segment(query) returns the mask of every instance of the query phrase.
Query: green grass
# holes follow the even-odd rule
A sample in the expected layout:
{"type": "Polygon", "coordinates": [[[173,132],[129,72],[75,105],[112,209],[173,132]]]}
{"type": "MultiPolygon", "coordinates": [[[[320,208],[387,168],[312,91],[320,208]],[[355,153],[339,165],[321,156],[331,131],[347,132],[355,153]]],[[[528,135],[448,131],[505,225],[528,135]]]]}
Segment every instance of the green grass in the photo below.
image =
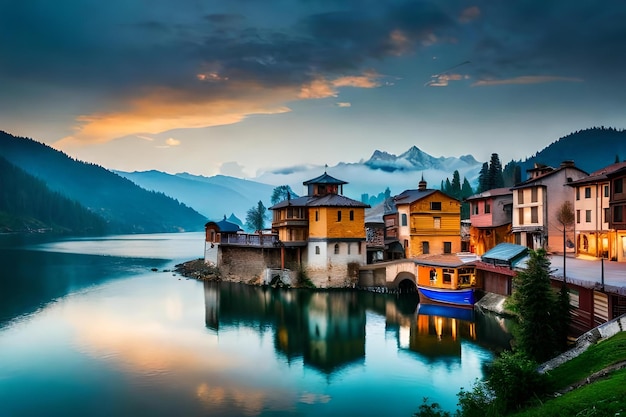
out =
{"type": "Polygon", "coordinates": [[[608,339],[593,345],[581,355],[565,363],[548,373],[552,382],[552,387],[557,390],[578,382],[586,378],[590,375],[618,362],[626,360],[626,332],[621,332],[608,339]]]}
{"type": "MultiPolygon", "coordinates": [[[[538,405],[513,415],[519,417],[531,417],[574,416],[578,417],[597,416],[626,416],[626,368],[611,373],[606,377],[568,392],[557,397],[538,400],[538,405]]],[[[585,379],[594,373],[612,365],[626,360],[626,332],[621,332],[610,338],[592,346],[578,357],[567,362],[549,373],[550,378],[554,391],[568,387],[585,379]]]]}

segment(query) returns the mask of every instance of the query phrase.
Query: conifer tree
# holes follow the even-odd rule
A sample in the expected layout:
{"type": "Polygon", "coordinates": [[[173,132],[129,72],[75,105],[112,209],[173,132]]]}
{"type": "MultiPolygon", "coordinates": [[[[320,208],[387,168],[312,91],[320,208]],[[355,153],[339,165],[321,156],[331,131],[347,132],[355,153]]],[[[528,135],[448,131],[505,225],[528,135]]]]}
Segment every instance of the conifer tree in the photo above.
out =
{"type": "Polygon", "coordinates": [[[488,171],[488,189],[500,188],[504,187],[504,183],[502,173],[502,166],[497,153],[492,153],[488,171]]]}
{"type": "Polygon", "coordinates": [[[518,326],[515,332],[517,348],[527,354],[529,358],[538,362],[542,362],[552,357],[559,349],[556,332],[559,325],[556,308],[557,301],[554,293],[551,289],[549,271],[550,262],[544,248],[535,251],[531,250],[529,254],[529,259],[526,269],[519,272],[514,278],[514,291],[509,301],[509,307],[518,314],[518,326]]]}
{"type": "Polygon", "coordinates": [[[455,170],[453,174],[453,178],[451,183],[451,187],[450,194],[453,198],[460,199],[461,197],[461,188],[460,175],[458,170],[455,170]]]}
{"type": "Polygon", "coordinates": [[[249,230],[258,231],[264,229],[265,221],[267,217],[266,208],[260,199],[257,205],[258,206],[250,208],[247,212],[246,221],[246,226],[249,230]]]}
{"type": "Polygon", "coordinates": [[[478,193],[480,193],[489,189],[488,180],[489,169],[489,165],[487,162],[483,163],[482,167],[479,173],[478,186],[477,194],[478,193]]]}

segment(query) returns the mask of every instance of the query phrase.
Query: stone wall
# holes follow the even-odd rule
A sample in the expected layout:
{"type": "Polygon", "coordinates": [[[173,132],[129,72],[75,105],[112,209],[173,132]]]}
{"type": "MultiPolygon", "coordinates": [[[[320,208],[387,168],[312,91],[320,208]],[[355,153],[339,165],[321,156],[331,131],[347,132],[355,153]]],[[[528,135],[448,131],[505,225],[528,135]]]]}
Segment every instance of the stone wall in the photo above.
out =
{"type": "Polygon", "coordinates": [[[276,248],[238,247],[221,245],[220,248],[221,255],[219,261],[219,267],[222,278],[227,281],[250,283],[264,278],[266,268],[281,268],[280,249],[276,248]]]}

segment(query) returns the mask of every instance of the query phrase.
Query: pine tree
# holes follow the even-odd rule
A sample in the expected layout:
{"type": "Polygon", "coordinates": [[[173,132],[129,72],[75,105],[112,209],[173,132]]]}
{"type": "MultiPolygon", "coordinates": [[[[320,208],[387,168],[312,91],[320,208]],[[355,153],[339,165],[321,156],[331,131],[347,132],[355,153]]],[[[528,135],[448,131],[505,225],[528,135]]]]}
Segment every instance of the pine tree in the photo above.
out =
{"type": "Polygon", "coordinates": [[[542,362],[552,357],[559,349],[556,331],[560,325],[556,309],[557,301],[554,293],[551,288],[549,272],[550,261],[544,248],[536,251],[530,250],[526,269],[519,272],[514,278],[514,291],[509,301],[509,307],[518,314],[518,326],[515,333],[517,348],[527,354],[529,358],[538,362],[542,362]]]}
{"type": "Polygon", "coordinates": [[[289,185],[282,185],[274,188],[271,197],[271,204],[276,204],[287,199],[297,197],[297,196],[293,191],[289,185]]]}
{"type": "Polygon", "coordinates": [[[488,171],[488,189],[500,188],[504,187],[504,183],[502,173],[502,166],[497,153],[492,153],[488,171]]]}
{"type": "Polygon", "coordinates": [[[461,188],[460,175],[458,170],[455,170],[453,174],[453,178],[451,183],[451,187],[450,194],[453,198],[460,199],[461,197],[461,188]]]}
{"type": "Polygon", "coordinates": [[[489,189],[488,187],[488,183],[489,165],[486,161],[485,163],[483,163],[482,167],[479,173],[478,186],[477,193],[480,193],[485,191],[489,189]]]}

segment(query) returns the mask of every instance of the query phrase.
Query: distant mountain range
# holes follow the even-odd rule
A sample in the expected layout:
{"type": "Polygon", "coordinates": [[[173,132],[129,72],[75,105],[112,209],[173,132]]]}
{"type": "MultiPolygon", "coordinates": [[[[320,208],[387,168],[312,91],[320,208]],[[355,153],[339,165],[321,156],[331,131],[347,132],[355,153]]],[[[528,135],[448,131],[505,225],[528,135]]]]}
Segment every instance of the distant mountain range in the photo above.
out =
{"type": "MultiPolygon", "coordinates": [[[[280,185],[288,185],[299,195],[307,194],[302,183],[326,172],[349,183],[344,188],[344,195],[357,200],[384,192],[387,187],[394,196],[407,189],[417,188],[418,183],[423,177],[431,188],[438,188],[446,178],[451,179],[455,169],[475,187],[482,164],[471,155],[435,158],[414,146],[398,156],[377,149],[369,159],[354,163],[342,162],[332,167],[314,166],[295,166],[268,172],[249,180],[220,175],[207,177],[187,173],[171,174],[158,171],[133,172],[109,171],[99,166],[76,161],[64,154],[31,139],[18,138],[0,131],[0,156],[29,174],[42,180],[51,191],[58,192],[79,203],[106,220],[108,232],[151,232],[189,230],[200,230],[207,220],[221,220],[225,216],[233,220],[245,220],[246,212],[260,201],[268,208],[273,189],[280,185]]],[[[576,132],[561,138],[523,161],[510,161],[522,167],[522,179],[526,178],[525,171],[536,162],[557,167],[563,160],[573,160],[577,166],[589,173],[626,157],[626,131],[609,128],[593,128],[576,132]]]]}
{"type": "MultiPolygon", "coordinates": [[[[160,192],[148,191],[102,167],[74,160],[65,154],[43,144],[27,138],[16,137],[4,132],[0,131],[0,156],[29,175],[38,179],[51,191],[78,203],[103,219],[105,224],[105,233],[144,233],[190,231],[203,230],[206,218],[191,208],[160,192]]],[[[45,199],[39,204],[47,204],[45,199]]],[[[19,194],[12,197],[18,199],[19,194]]],[[[72,230],[76,233],[81,230],[72,230]]]]}

